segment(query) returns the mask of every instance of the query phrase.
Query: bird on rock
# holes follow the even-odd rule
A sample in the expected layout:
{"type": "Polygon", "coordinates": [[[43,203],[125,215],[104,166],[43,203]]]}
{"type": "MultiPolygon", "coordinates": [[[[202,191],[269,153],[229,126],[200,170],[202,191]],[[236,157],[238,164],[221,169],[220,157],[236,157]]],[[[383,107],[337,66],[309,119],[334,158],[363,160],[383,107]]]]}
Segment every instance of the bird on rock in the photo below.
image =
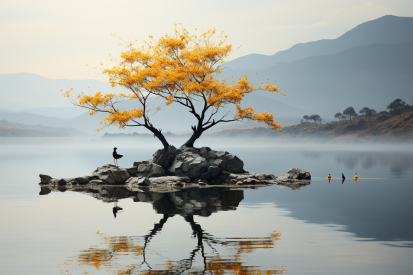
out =
{"type": "Polygon", "coordinates": [[[123,157],[123,155],[121,155],[116,152],[117,148],[115,147],[113,152],[113,156],[114,160],[116,166],[118,166],[117,161],[117,159],[119,159],[123,157]]]}

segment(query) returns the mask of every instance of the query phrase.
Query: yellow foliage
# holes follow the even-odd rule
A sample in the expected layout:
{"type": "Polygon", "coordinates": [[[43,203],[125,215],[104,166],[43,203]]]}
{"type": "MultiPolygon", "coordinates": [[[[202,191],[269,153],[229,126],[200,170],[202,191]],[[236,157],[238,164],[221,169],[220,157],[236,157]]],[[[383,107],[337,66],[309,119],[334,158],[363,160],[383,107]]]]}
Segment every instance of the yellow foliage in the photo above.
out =
{"type": "MultiPolygon", "coordinates": [[[[253,92],[259,89],[275,93],[281,91],[278,87],[271,84],[262,84],[257,88],[253,87],[246,76],[240,78],[235,82],[230,83],[225,80],[220,81],[215,77],[222,72],[222,67],[226,60],[233,50],[232,44],[226,44],[227,36],[212,29],[199,34],[191,34],[180,25],[176,25],[174,33],[165,35],[157,40],[150,36],[150,41],[144,41],[142,45],[138,47],[131,42],[126,43],[127,50],[121,53],[119,62],[117,66],[103,70],[103,74],[107,74],[111,87],[120,86],[129,90],[130,94],[103,94],[99,91],[93,95],[79,94],[78,105],[87,107],[92,110],[89,114],[93,115],[98,111],[104,111],[109,113],[101,123],[107,125],[117,124],[122,129],[130,120],[144,116],[141,108],[128,111],[121,111],[112,107],[119,98],[137,99],[142,103],[143,99],[149,95],[159,96],[165,100],[164,104],[169,105],[175,102],[186,103],[190,100],[202,100],[210,107],[217,109],[226,104],[234,104],[237,108],[238,113],[234,119],[251,119],[265,123],[278,130],[281,126],[275,122],[272,115],[265,112],[258,114],[251,107],[241,109],[240,105],[246,94],[253,92]]],[[[72,89],[65,93],[65,97],[70,97],[72,89]]],[[[160,110],[156,106],[153,110],[160,110]]]]}

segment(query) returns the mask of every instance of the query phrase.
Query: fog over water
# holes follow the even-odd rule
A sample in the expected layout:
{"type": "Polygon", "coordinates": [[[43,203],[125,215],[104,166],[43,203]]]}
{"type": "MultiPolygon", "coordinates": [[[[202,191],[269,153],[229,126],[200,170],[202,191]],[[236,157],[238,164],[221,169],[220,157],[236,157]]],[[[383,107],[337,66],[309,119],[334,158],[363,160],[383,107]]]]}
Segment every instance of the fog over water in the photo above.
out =
{"type": "MultiPolygon", "coordinates": [[[[255,173],[271,173],[278,176],[295,166],[310,172],[312,176],[311,184],[298,190],[273,186],[239,192],[237,203],[205,216],[199,215],[188,217],[178,213],[168,218],[162,215],[163,208],[151,201],[119,197],[119,205],[123,208],[114,219],[112,211],[113,203],[99,199],[99,194],[72,192],[53,192],[39,197],[39,173],[58,178],[80,176],[114,160],[111,155],[114,146],[124,157],[118,161],[121,167],[131,166],[134,161],[149,159],[161,145],[156,139],[52,139],[0,139],[0,164],[2,175],[0,183],[0,213],[2,220],[0,231],[0,274],[84,274],[108,274],[133,265],[131,274],[166,271],[170,266],[183,268],[183,263],[192,262],[190,270],[201,272],[206,261],[208,267],[221,266],[223,273],[230,273],[229,265],[245,270],[276,271],[280,274],[410,274],[413,267],[413,224],[411,218],[413,214],[413,146],[313,144],[280,142],[276,143],[258,139],[240,140],[202,138],[196,143],[197,147],[208,146],[215,150],[224,150],[235,154],[244,161],[244,169],[255,173]],[[109,248],[114,257],[97,268],[81,257],[98,249],[104,251],[109,248]],[[118,252],[114,243],[128,245],[139,250],[144,246],[146,236],[151,236],[144,257],[136,252],[118,252]],[[204,255],[194,249],[199,238],[194,232],[202,232],[204,255]],[[359,177],[357,182],[352,178],[356,172],[359,177]],[[332,174],[332,181],[327,180],[327,174],[332,174]],[[347,177],[342,183],[341,172],[347,177]]],[[[178,147],[184,140],[171,138],[171,143],[178,147]]]]}

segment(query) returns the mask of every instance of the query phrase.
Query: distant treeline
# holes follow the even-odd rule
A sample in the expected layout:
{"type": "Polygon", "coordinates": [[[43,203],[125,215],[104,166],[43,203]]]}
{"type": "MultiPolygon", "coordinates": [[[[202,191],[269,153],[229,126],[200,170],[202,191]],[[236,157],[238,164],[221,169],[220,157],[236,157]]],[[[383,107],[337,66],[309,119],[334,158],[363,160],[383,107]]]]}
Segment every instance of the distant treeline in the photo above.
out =
{"type": "MultiPolygon", "coordinates": [[[[367,107],[363,107],[358,114],[353,107],[349,106],[342,113],[338,112],[333,116],[340,121],[347,120],[352,121],[352,119],[356,118],[360,115],[361,116],[365,116],[369,121],[371,117],[377,114],[376,110],[367,107]]],[[[411,105],[408,104],[404,101],[399,98],[393,101],[385,108],[390,111],[383,111],[379,113],[388,113],[394,115],[398,115],[401,117],[403,113],[410,109],[411,105]]],[[[301,123],[312,121],[316,124],[318,123],[321,124],[323,119],[317,114],[315,114],[310,116],[304,115],[301,123]]]]}

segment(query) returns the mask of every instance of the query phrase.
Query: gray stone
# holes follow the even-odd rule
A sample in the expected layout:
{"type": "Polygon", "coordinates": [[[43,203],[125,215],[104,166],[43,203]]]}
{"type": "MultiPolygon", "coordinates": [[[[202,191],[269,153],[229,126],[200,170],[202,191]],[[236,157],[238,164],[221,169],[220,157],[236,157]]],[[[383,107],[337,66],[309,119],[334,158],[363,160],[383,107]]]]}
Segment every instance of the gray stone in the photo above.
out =
{"type": "Polygon", "coordinates": [[[209,169],[209,174],[210,174],[212,178],[217,178],[219,175],[221,171],[221,169],[217,166],[210,166],[209,169]]]}
{"type": "Polygon", "coordinates": [[[165,175],[165,169],[159,165],[154,163],[150,163],[146,173],[148,178],[153,177],[160,177],[165,175]]]}
{"type": "Polygon", "coordinates": [[[208,163],[206,159],[202,157],[198,156],[194,161],[189,164],[187,176],[191,178],[198,178],[201,174],[205,173],[208,169],[208,163]]]}
{"type": "Polygon", "coordinates": [[[139,167],[133,166],[129,166],[131,167],[127,167],[125,168],[128,173],[132,176],[136,174],[137,174],[137,168],[139,167]]]}
{"type": "Polygon", "coordinates": [[[104,167],[100,167],[94,171],[93,175],[103,181],[107,183],[108,184],[114,184],[116,183],[109,169],[109,168],[104,167]]]}
{"type": "Polygon", "coordinates": [[[215,153],[216,157],[217,158],[221,158],[225,155],[229,153],[228,152],[222,151],[218,151],[215,153]]]}
{"type": "Polygon", "coordinates": [[[134,161],[133,166],[137,167],[141,164],[147,164],[152,160],[145,160],[141,161],[135,162],[134,161]]]}
{"type": "Polygon", "coordinates": [[[202,179],[208,180],[211,179],[211,176],[209,172],[205,172],[207,173],[203,173],[200,177],[202,179]]]}
{"type": "Polygon", "coordinates": [[[216,166],[221,167],[223,162],[223,160],[219,159],[214,160],[211,164],[212,166],[216,166]]]}
{"type": "Polygon", "coordinates": [[[165,149],[161,149],[156,151],[153,155],[152,162],[161,166],[162,168],[167,169],[170,167],[176,156],[180,151],[181,150],[176,149],[173,145],[169,145],[168,149],[165,152],[165,149]]]}
{"type": "Polygon", "coordinates": [[[49,176],[44,174],[40,174],[39,176],[41,180],[42,185],[43,184],[45,184],[49,183],[52,178],[52,177],[49,176]]]}
{"type": "Polygon", "coordinates": [[[302,180],[306,179],[307,180],[311,179],[311,177],[310,173],[298,168],[291,168],[289,171],[282,174],[282,177],[278,178],[281,180],[288,179],[293,179],[302,180]]]}
{"type": "Polygon", "coordinates": [[[189,164],[195,160],[195,158],[189,157],[188,157],[183,160],[182,171],[186,173],[189,171],[189,164]]]}
{"type": "Polygon", "coordinates": [[[232,154],[228,154],[223,157],[223,161],[222,168],[226,170],[231,173],[242,173],[243,171],[243,166],[244,164],[242,160],[241,160],[236,156],[232,154]]]}
{"type": "Polygon", "coordinates": [[[208,152],[208,158],[211,159],[216,159],[217,157],[216,152],[218,151],[212,150],[208,152]]]}
{"type": "Polygon", "coordinates": [[[108,184],[123,184],[130,176],[126,169],[122,168],[109,164],[107,164],[95,170],[96,171],[92,174],[102,180],[108,184]]]}
{"type": "Polygon", "coordinates": [[[211,151],[211,148],[207,147],[203,147],[201,148],[200,149],[200,155],[206,158],[208,158],[208,152],[211,151]]]}
{"type": "Polygon", "coordinates": [[[137,171],[138,173],[142,173],[146,171],[149,165],[150,164],[140,164],[138,167],[137,171]]]}
{"type": "Polygon", "coordinates": [[[105,181],[101,180],[92,180],[88,183],[90,184],[103,185],[107,184],[105,181]]]}
{"type": "Polygon", "coordinates": [[[137,161],[139,162],[134,162],[133,165],[135,167],[139,167],[140,164],[142,164],[142,161],[137,161]]]}
{"type": "Polygon", "coordinates": [[[169,172],[174,173],[175,173],[177,169],[181,169],[181,168],[183,164],[183,162],[176,159],[174,161],[168,170],[169,172]]]}
{"type": "Polygon", "coordinates": [[[81,176],[81,177],[85,178],[89,181],[93,180],[94,179],[98,179],[94,176],[94,172],[90,172],[88,173],[81,176]]]}
{"type": "Polygon", "coordinates": [[[148,178],[140,178],[139,180],[138,178],[137,185],[142,186],[149,186],[150,184],[150,182],[148,178]]]}
{"type": "Polygon", "coordinates": [[[81,184],[87,184],[89,182],[88,178],[81,176],[82,177],[77,177],[75,178],[78,183],[81,184]]]}
{"type": "Polygon", "coordinates": [[[170,184],[174,185],[182,181],[183,181],[183,179],[182,177],[174,176],[162,176],[164,177],[151,178],[150,181],[153,184],[170,184]]]}

